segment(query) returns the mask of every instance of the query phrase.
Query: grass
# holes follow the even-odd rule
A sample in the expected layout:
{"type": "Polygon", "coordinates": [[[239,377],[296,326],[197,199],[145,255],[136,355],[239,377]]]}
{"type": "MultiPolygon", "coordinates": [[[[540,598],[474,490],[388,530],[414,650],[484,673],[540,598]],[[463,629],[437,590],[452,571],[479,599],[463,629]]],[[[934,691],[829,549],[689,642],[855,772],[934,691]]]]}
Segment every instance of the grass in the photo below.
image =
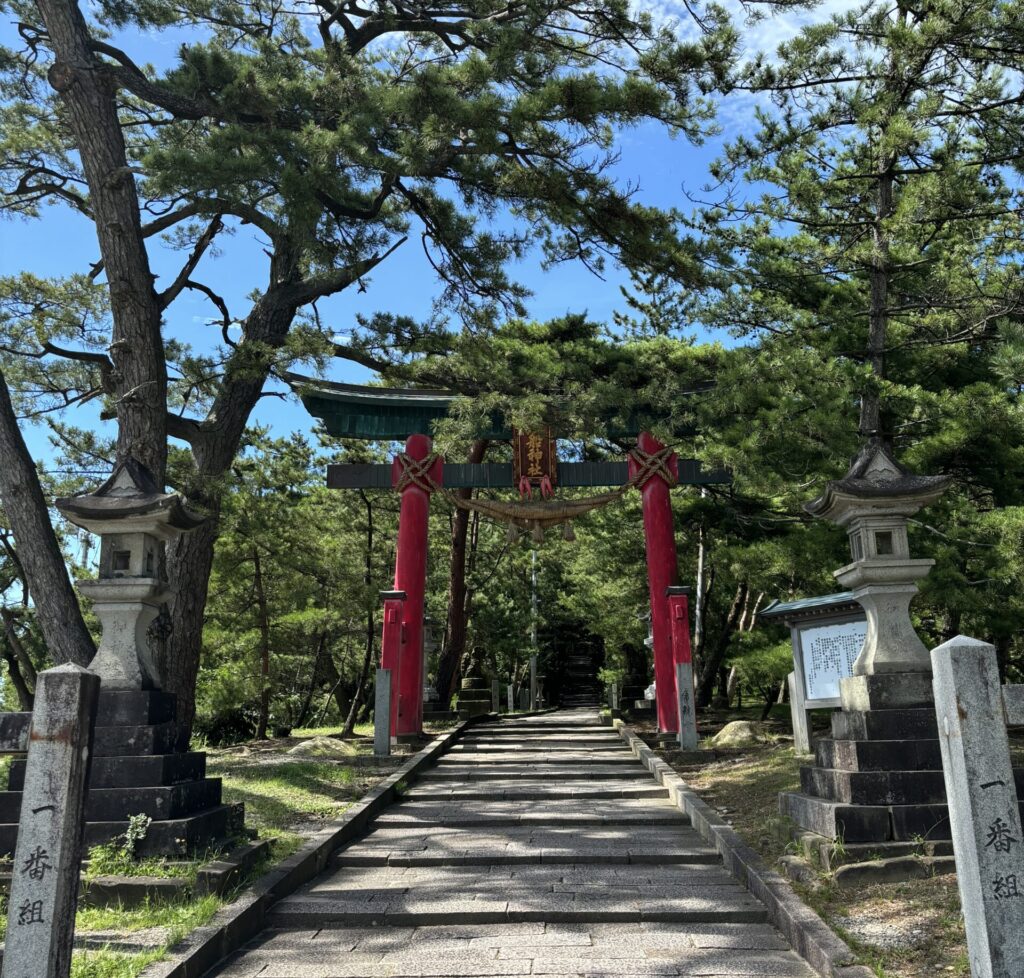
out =
{"type": "Polygon", "coordinates": [[[123,953],[104,949],[99,950],[77,952],[72,963],[71,978],[136,978],[150,964],[160,960],[165,954],[161,951],[153,951],[138,953],[123,953]]]}
{"type": "MultiPolygon", "coordinates": [[[[333,725],[333,726],[298,728],[293,729],[290,734],[292,738],[335,737],[339,735],[343,725],[333,725]]],[[[373,738],[373,725],[369,723],[355,724],[353,733],[357,737],[364,737],[373,738]]]]}
{"type": "Polygon", "coordinates": [[[370,781],[377,781],[376,773],[360,774],[359,769],[336,762],[309,760],[277,760],[251,764],[244,758],[224,756],[209,761],[209,774],[222,777],[225,803],[245,803],[247,824],[258,829],[261,835],[275,840],[275,855],[282,857],[297,848],[301,841],[303,828],[340,815],[365,791],[370,781]]]}

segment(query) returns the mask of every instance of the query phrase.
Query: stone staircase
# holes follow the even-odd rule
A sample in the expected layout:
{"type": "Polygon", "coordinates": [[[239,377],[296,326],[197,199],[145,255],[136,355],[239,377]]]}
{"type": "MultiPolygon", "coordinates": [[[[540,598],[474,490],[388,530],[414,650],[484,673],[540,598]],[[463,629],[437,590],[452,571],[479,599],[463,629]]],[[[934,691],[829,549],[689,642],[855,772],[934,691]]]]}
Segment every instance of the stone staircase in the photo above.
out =
{"type": "Polygon", "coordinates": [[[590,654],[574,654],[567,656],[565,677],[561,699],[561,707],[569,709],[596,707],[600,704],[601,686],[597,679],[594,661],[590,654]]]}
{"type": "Polygon", "coordinates": [[[814,974],[766,921],[766,909],[726,872],[716,851],[704,842],[613,731],[599,725],[596,712],[580,710],[477,725],[373,823],[366,835],[340,852],[321,876],[271,909],[271,927],[217,972],[223,978],[349,978],[383,976],[623,975],[773,976],[777,978],[813,978],[814,974]]]}

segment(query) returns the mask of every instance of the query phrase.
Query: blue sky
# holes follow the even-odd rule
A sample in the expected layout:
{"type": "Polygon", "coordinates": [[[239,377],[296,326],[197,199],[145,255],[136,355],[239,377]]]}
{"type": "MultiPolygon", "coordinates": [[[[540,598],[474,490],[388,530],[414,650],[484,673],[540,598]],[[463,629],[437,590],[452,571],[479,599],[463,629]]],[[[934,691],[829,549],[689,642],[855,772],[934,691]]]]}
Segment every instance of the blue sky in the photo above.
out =
{"type": "MultiPolygon", "coordinates": [[[[721,107],[721,135],[698,147],[681,138],[671,139],[663,128],[652,124],[624,131],[619,138],[617,178],[638,188],[637,199],[648,205],[686,207],[684,191],[698,192],[708,179],[708,165],[719,152],[723,142],[749,127],[754,103],[742,96],[728,99],[721,107]]],[[[0,275],[29,271],[42,276],[61,276],[85,270],[98,257],[92,223],[64,207],[48,207],[39,221],[0,221],[0,275]]],[[[343,332],[358,313],[388,312],[426,318],[440,289],[415,235],[372,274],[363,293],[353,288],[319,306],[323,320],[343,332]]],[[[629,279],[621,270],[609,266],[602,281],[579,265],[562,265],[544,272],[536,253],[512,269],[512,275],[534,292],[527,304],[530,317],[542,320],[573,312],[586,312],[595,320],[610,321],[615,310],[624,307],[620,289],[629,279]]],[[[222,293],[235,316],[246,309],[245,296],[263,281],[267,260],[256,237],[241,232],[226,240],[219,257],[205,256],[197,277],[222,293]]],[[[203,296],[186,290],[167,312],[165,333],[202,350],[219,339],[219,328],[207,324],[214,311],[203,296]]],[[[252,421],[271,425],[276,434],[311,430],[314,424],[297,402],[268,398],[257,409],[252,421]]],[[[805,13],[786,13],[750,27],[744,37],[749,50],[771,51],[810,17],[805,13]]],[[[141,62],[168,65],[183,36],[177,30],[141,37],[134,35],[121,42],[141,62]]],[[[153,241],[149,257],[155,273],[166,283],[176,274],[182,260],[180,254],[153,241]]],[[[681,4],[640,1],[660,21],[669,21],[685,32],[689,23],[681,4]]],[[[370,374],[358,366],[340,363],[331,372],[332,379],[358,383],[370,379],[370,374]]],[[[46,429],[31,426],[25,433],[37,458],[49,455],[46,429]]],[[[90,427],[100,424],[93,409],[85,408],[73,422],[90,427]]],[[[9,23],[0,26],[4,44],[16,44],[9,23]]],[[[817,20],[839,5],[836,0],[815,12],[817,20]]]]}

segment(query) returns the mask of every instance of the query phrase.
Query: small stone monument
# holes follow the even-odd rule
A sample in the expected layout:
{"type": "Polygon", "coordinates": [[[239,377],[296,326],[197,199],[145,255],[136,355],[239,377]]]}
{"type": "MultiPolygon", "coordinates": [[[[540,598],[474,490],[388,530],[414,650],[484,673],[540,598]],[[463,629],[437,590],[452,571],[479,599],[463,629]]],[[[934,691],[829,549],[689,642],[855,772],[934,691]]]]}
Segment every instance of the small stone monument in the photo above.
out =
{"type": "MultiPolygon", "coordinates": [[[[94,492],[57,500],[56,506],[70,522],[100,537],[98,580],[77,582],[80,591],[91,600],[104,631],[90,669],[101,681],[93,754],[85,812],[85,845],[103,843],[125,832],[130,816],[146,815],[153,821],[137,848],[140,855],[178,854],[228,838],[241,830],[241,807],[221,804],[221,780],[205,777],[205,753],[176,751],[175,698],[161,689],[157,652],[173,625],[164,605],[168,592],[165,550],[168,541],[199,526],[203,519],[188,511],[181,496],[163,492],[145,466],[130,457],[119,463],[108,480],[94,492]]],[[[0,852],[11,852],[17,835],[17,810],[25,777],[25,761],[15,761],[10,768],[9,791],[0,793],[0,852]]]]}
{"type": "Polygon", "coordinates": [[[7,978],[67,978],[70,973],[81,854],[81,839],[86,777],[91,755],[95,715],[100,684],[96,676],[72,663],[39,673],[28,751],[27,768],[17,848],[13,862],[3,972],[7,978]]]}
{"type": "Polygon", "coordinates": [[[845,527],[849,536],[852,561],[834,573],[863,609],[867,620],[866,635],[851,676],[839,681],[840,710],[832,718],[832,736],[815,742],[816,765],[801,768],[801,792],[780,795],[780,809],[803,828],[829,839],[842,838],[848,851],[863,843],[877,854],[902,854],[908,842],[950,838],[932,693],[930,655],[910,623],[909,605],[933,561],[911,558],[907,534],[908,519],[941,496],[948,486],[949,476],[916,476],[895,460],[882,440],[874,438],[860,451],[844,478],[829,483],[823,495],[806,506],[807,511],[845,527]],[[878,844],[893,843],[888,850],[878,844]]]}
{"type": "Polygon", "coordinates": [[[1004,716],[1011,713],[1005,692],[1014,687],[1001,687],[994,646],[961,635],[932,650],[934,689],[962,909],[972,978],[1019,978],[1024,972],[1024,832],[1004,716]]]}

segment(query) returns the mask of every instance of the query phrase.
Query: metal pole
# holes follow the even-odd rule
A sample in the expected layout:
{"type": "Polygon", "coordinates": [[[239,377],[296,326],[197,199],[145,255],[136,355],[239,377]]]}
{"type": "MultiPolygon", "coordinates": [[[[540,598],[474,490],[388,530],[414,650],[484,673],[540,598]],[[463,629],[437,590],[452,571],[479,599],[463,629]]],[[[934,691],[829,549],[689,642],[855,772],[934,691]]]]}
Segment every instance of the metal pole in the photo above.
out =
{"type": "Polygon", "coordinates": [[[537,552],[534,548],[531,552],[531,644],[534,654],[537,652],[537,626],[539,614],[538,607],[537,580],[537,552]]]}
{"type": "Polygon", "coordinates": [[[533,654],[530,658],[530,711],[537,711],[538,686],[537,685],[537,655],[533,654]]]}

